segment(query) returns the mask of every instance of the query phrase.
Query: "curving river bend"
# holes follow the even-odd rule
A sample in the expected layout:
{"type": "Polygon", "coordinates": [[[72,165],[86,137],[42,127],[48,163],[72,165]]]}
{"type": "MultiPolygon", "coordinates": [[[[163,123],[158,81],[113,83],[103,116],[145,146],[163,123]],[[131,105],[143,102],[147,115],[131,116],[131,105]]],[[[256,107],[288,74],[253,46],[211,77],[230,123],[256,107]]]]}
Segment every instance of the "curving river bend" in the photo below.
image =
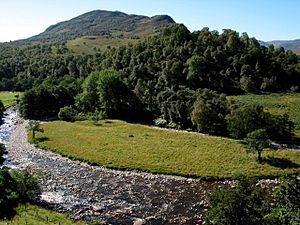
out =
{"type": "MultiPolygon", "coordinates": [[[[123,171],[112,170],[100,167],[92,166],[65,158],[57,154],[39,149],[28,143],[26,127],[27,122],[21,119],[12,110],[6,121],[7,134],[4,130],[4,139],[11,138],[7,144],[8,155],[16,168],[23,169],[28,169],[41,175],[41,184],[42,194],[39,201],[56,210],[69,213],[76,219],[93,220],[101,220],[113,224],[202,224],[203,212],[207,210],[208,206],[207,201],[207,196],[213,189],[233,185],[235,182],[229,181],[208,182],[180,177],[123,171]]],[[[269,184],[277,181],[262,181],[269,184]]]]}

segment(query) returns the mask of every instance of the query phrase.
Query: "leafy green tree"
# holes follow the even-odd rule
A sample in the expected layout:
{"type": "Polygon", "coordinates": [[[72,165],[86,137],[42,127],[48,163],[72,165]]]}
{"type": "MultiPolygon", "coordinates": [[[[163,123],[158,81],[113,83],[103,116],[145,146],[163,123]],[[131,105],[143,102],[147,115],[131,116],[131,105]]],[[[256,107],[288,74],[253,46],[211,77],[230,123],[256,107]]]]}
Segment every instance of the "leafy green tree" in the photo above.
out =
{"type": "Polygon", "coordinates": [[[42,127],[41,129],[41,125],[40,122],[31,120],[30,122],[29,120],[28,126],[28,130],[31,131],[32,131],[32,138],[35,139],[35,133],[37,132],[41,132],[43,133],[44,131],[42,127]]]}
{"type": "Polygon", "coordinates": [[[2,219],[6,217],[8,218],[12,217],[15,213],[14,209],[18,204],[18,194],[15,189],[14,191],[15,184],[8,169],[7,168],[4,168],[0,169],[0,219],[2,219]]]}
{"type": "Polygon", "coordinates": [[[40,189],[38,184],[38,180],[28,172],[24,171],[14,171],[10,172],[8,168],[4,167],[5,168],[0,169],[0,219],[13,217],[15,213],[15,209],[19,203],[31,202],[35,198],[40,194],[40,189]]]}
{"type": "Polygon", "coordinates": [[[209,202],[211,207],[209,211],[206,213],[205,218],[206,224],[213,225],[255,225],[264,223],[264,217],[268,210],[268,207],[264,204],[263,193],[261,188],[257,186],[255,180],[248,179],[243,177],[238,183],[236,189],[222,190],[217,190],[211,194],[209,198],[209,202]]]}
{"type": "Polygon", "coordinates": [[[211,90],[206,89],[196,91],[196,100],[193,106],[193,109],[191,113],[191,120],[193,124],[197,126],[197,130],[200,132],[207,132],[213,134],[224,134],[226,131],[226,120],[225,118],[229,111],[228,102],[225,95],[221,94],[221,95],[211,90]]]}
{"type": "Polygon", "coordinates": [[[93,72],[84,80],[84,82],[82,86],[83,91],[76,98],[76,106],[83,112],[94,112],[99,106],[99,98],[98,87],[99,73],[93,72]]]}
{"type": "Polygon", "coordinates": [[[268,147],[270,142],[268,138],[268,135],[265,129],[259,129],[247,134],[247,135],[245,139],[247,146],[248,151],[257,153],[257,160],[260,161],[262,160],[261,154],[264,149],[264,148],[268,147]]]}
{"type": "Polygon", "coordinates": [[[15,171],[11,171],[11,176],[14,181],[15,185],[14,189],[15,189],[18,194],[18,201],[22,203],[31,202],[41,193],[39,183],[39,181],[37,177],[32,175],[30,172],[26,171],[19,171],[13,170],[15,171]]]}
{"type": "Polygon", "coordinates": [[[289,119],[288,115],[273,115],[265,111],[261,105],[254,104],[241,107],[236,107],[232,109],[230,114],[226,118],[228,123],[227,128],[231,137],[238,139],[245,138],[247,134],[259,129],[265,129],[270,139],[274,141],[289,141],[293,137],[294,129],[294,123],[289,119]]]}
{"type": "Polygon", "coordinates": [[[234,108],[231,112],[226,118],[227,120],[228,126],[227,128],[229,132],[231,137],[239,139],[244,138],[245,138],[247,134],[258,129],[265,128],[269,117],[269,113],[264,112],[263,108],[261,105],[253,104],[254,105],[249,105],[242,107],[234,108]]]}
{"type": "Polygon", "coordinates": [[[290,141],[294,135],[294,131],[295,125],[289,118],[287,114],[283,114],[285,115],[270,115],[269,119],[267,121],[267,131],[270,138],[270,139],[282,142],[290,141]]]}

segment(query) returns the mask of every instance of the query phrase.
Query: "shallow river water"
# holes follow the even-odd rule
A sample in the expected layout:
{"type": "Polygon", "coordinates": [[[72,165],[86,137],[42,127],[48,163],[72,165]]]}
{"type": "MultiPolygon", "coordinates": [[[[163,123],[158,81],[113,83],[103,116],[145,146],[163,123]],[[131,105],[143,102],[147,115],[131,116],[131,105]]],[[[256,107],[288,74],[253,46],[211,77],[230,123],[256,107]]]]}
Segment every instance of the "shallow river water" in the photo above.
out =
{"type": "MultiPolygon", "coordinates": [[[[11,119],[11,122],[7,122],[4,126],[3,140],[7,143],[8,155],[15,168],[20,169],[26,169],[34,172],[42,178],[40,182],[42,193],[38,202],[58,211],[69,213],[74,219],[93,220],[102,220],[114,225],[131,224],[154,224],[183,224],[190,225],[203,223],[203,214],[208,208],[207,198],[210,192],[214,189],[233,186],[234,181],[215,181],[211,182],[166,175],[156,175],[137,172],[112,170],[97,166],[93,166],[66,158],[52,152],[41,150],[28,143],[26,130],[27,122],[19,118],[15,115],[15,111],[11,111],[11,115],[4,118],[4,121],[11,119]],[[12,134],[8,143],[7,140],[10,134],[12,134]]],[[[267,187],[274,181],[264,181],[267,187]]]]}

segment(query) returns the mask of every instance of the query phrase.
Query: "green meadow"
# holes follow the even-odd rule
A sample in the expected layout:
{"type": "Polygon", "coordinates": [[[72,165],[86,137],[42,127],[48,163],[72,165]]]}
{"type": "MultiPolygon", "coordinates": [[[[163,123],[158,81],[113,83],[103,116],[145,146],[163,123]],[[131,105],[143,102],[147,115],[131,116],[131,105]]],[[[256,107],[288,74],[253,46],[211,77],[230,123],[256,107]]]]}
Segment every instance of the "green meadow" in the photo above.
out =
{"type": "Polygon", "coordinates": [[[57,224],[66,225],[86,225],[86,223],[80,222],[75,221],[71,219],[66,215],[52,211],[33,205],[20,205],[16,210],[17,214],[11,219],[7,220],[0,220],[0,225],[26,225],[24,224],[33,225],[59,225],[57,224]]]}
{"type": "MultiPolygon", "coordinates": [[[[96,124],[90,121],[70,123],[59,121],[42,124],[45,133],[37,133],[35,142],[38,147],[56,152],[69,158],[76,159],[90,163],[94,165],[102,165],[109,168],[144,171],[156,173],[179,175],[190,177],[199,177],[207,179],[232,178],[242,175],[254,177],[268,177],[279,176],[285,174],[300,172],[300,150],[267,150],[263,152],[263,157],[268,160],[263,163],[257,163],[255,154],[247,154],[244,146],[236,140],[221,137],[209,136],[191,133],[179,132],[154,128],[148,126],[137,124],[131,124],[123,121],[115,120],[100,121],[96,124]]],[[[28,137],[32,140],[30,133],[28,137]]]]}
{"type": "Polygon", "coordinates": [[[15,96],[17,95],[21,96],[21,93],[19,92],[0,92],[0,99],[3,103],[6,109],[7,108],[8,108],[12,106],[16,105],[17,101],[16,103],[16,98],[15,96]]]}

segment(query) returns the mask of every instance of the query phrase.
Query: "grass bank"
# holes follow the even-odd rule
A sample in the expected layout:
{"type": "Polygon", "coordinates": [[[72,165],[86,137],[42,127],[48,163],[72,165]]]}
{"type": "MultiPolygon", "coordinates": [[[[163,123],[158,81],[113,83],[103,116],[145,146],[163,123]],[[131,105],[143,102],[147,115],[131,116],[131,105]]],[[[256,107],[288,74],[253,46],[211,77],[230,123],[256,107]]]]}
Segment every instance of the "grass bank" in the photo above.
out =
{"type": "Polygon", "coordinates": [[[48,210],[37,206],[31,205],[20,205],[17,209],[17,214],[12,219],[8,220],[0,220],[0,225],[16,225],[20,224],[25,225],[25,224],[36,225],[47,225],[45,224],[54,225],[59,225],[57,224],[66,225],[86,225],[86,223],[80,222],[75,221],[71,219],[66,215],[48,210]]]}
{"type": "Polygon", "coordinates": [[[137,124],[130,124],[123,121],[114,120],[100,121],[96,126],[93,122],[83,122],[69,123],[60,121],[43,124],[44,132],[36,134],[37,140],[37,145],[42,148],[54,151],[68,157],[111,168],[135,170],[145,171],[155,173],[171,174],[191,177],[214,178],[233,178],[242,174],[254,177],[258,176],[261,177],[278,176],[283,174],[300,172],[300,151],[290,150],[264,151],[263,156],[270,157],[271,161],[267,161],[263,164],[256,163],[256,155],[247,154],[243,145],[232,139],[179,132],[168,131],[137,124]],[[273,160],[279,160],[279,164],[272,164],[273,160]],[[284,163],[280,165],[281,159],[284,163]]]}
{"type": "Polygon", "coordinates": [[[14,96],[19,95],[21,98],[21,93],[19,92],[0,92],[0,99],[3,103],[6,109],[7,108],[17,105],[15,104],[17,104],[16,99],[16,97],[14,96]]]}

